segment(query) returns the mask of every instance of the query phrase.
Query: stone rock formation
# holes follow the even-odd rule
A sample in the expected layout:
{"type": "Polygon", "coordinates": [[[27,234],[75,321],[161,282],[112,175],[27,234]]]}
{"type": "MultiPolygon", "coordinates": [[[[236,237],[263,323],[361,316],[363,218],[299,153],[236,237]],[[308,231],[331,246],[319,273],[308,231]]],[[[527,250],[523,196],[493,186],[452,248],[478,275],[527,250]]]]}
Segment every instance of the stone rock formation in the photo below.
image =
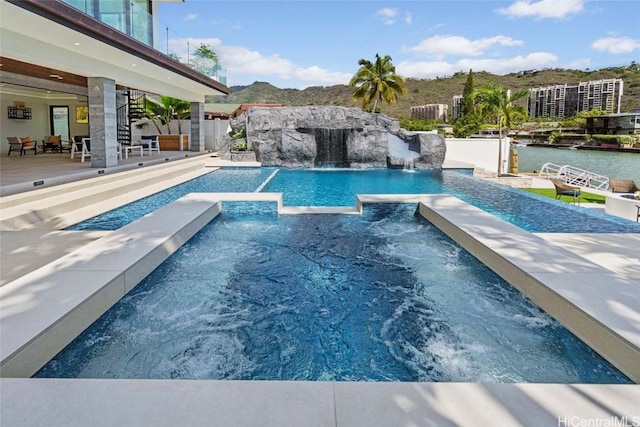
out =
{"type": "MultiPolygon", "coordinates": [[[[230,121],[233,135],[244,130],[248,148],[256,153],[256,159],[266,166],[301,167],[349,167],[353,168],[384,167],[401,168],[405,166],[408,156],[411,160],[414,168],[441,168],[446,149],[444,138],[436,134],[408,132],[400,128],[398,120],[379,114],[368,113],[358,109],[333,106],[309,106],[307,107],[252,107],[244,114],[230,121]],[[390,153],[389,146],[390,133],[402,140],[394,144],[404,144],[406,148],[390,153]]],[[[227,135],[222,142],[222,146],[233,147],[233,142],[227,135]]],[[[221,153],[224,159],[227,153],[221,153]]]]}

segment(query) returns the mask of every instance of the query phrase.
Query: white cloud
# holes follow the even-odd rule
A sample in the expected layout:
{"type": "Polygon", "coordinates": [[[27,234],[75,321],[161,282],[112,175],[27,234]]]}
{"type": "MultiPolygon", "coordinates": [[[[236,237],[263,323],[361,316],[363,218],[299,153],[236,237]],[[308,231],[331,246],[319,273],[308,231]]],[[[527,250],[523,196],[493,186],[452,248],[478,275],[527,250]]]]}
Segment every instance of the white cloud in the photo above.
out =
{"type": "Polygon", "coordinates": [[[407,25],[411,25],[413,20],[412,14],[408,12],[405,15],[405,22],[407,25]]]}
{"type": "Polygon", "coordinates": [[[291,82],[293,87],[300,88],[317,85],[325,86],[339,84],[346,84],[351,79],[352,75],[348,73],[334,72],[316,65],[307,67],[298,66],[291,61],[275,54],[266,56],[257,51],[243,47],[224,45],[218,38],[206,39],[174,39],[170,40],[170,51],[179,55],[185,61],[187,56],[187,40],[191,48],[191,52],[203,43],[208,45],[218,56],[222,65],[227,71],[228,85],[245,83],[249,80],[263,80],[275,83],[276,79],[291,82]]]}
{"type": "Polygon", "coordinates": [[[408,78],[434,78],[438,76],[450,76],[457,72],[462,71],[466,72],[470,69],[477,71],[486,71],[495,74],[501,75],[528,69],[532,69],[549,68],[557,65],[558,58],[553,54],[545,52],[537,52],[524,56],[516,56],[511,58],[489,59],[473,59],[465,58],[456,62],[436,61],[421,61],[417,62],[407,61],[400,62],[396,67],[398,74],[408,78]]]}
{"type": "Polygon", "coordinates": [[[410,51],[425,54],[444,56],[445,55],[476,56],[480,55],[487,49],[493,46],[514,46],[523,45],[522,41],[513,39],[509,37],[501,35],[483,39],[471,40],[461,36],[446,35],[442,36],[436,36],[423,40],[418,45],[407,49],[410,51]]]}
{"type": "Polygon", "coordinates": [[[629,53],[640,49],[640,40],[628,38],[629,37],[605,37],[607,38],[602,38],[592,43],[591,47],[596,50],[603,51],[614,54],[629,53]]]}
{"type": "Polygon", "coordinates": [[[183,19],[186,21],[191,21],[196,19],[198,15],[196,14],[189,14],[183,19]]]}
{"type": "Polygon", "coordinates": [[[531,0],[519,0],[505,8],[500,8],[496,10],[497,13],[507,15],[511,17],[525,17],[532,16],[538,19],[553,18],[563,18],[570,14],[578,13],[582,11],[584,4],[584,0],[541,0],[537,1],[531,0]]]}
{"type": "Polygon", "coordinates": [[[385,24],[388,25],[392,25],[395,23],[395,19],[398,14],[398,9],[392,8],[382,8],[376,12],[376,16],[377,16],[382,19],[385,24]]]}

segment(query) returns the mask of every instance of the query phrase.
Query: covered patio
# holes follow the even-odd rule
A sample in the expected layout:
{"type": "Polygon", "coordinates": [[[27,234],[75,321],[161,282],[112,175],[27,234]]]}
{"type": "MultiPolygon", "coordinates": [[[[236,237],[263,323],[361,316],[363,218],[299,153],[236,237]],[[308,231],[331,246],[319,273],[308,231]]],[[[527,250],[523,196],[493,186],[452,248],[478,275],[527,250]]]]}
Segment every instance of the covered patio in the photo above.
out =
{"type": "Polygon", "coordinates": [[[146,150],[143,157],[136,154],[118,160],[118,166],[107,168],[93,168],[90,161],[81,162],[80,155],[71,160],[68,153],[40,153],[36,155],[32,153],[21,156],[14,154],[10,156],[0,156],[0,196],[4,196],[66,183],[95,177],[174,161],[197,156],[212,156],[211,152],[170,151],[152,152],[150,156],[146,150]]]}

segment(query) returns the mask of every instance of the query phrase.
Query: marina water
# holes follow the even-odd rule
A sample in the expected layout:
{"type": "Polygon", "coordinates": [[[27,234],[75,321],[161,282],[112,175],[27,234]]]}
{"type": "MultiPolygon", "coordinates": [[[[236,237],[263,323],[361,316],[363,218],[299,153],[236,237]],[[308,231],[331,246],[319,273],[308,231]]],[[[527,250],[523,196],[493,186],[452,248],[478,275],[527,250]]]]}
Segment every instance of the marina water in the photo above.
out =
{"type": "Polygon", "coordinates": [[[524,146],[526,147],[517,147],[519,166],[519,172],[524,173],[540,169],[544,163],[553,163],[559,165],[569,165],[611,178],[620,179],[633,179],[640,185],[640,153],[614,152],[576,149],[572,150],[553,148],[524,146]]]}

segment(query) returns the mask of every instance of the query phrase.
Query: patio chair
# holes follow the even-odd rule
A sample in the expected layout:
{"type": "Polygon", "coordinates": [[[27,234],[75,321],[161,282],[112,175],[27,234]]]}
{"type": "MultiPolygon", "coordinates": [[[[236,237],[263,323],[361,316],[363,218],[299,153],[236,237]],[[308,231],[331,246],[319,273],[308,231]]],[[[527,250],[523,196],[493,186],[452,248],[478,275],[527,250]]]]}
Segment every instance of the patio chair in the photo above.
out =
{"type": "Polygon", "coordinates": [[[610,190],[614,193],[634,193],[640,190],[634,180],[616,179],[609,179],[609,186],[610,190]]]}
{"type": "Polygon", "coordinates": [[[556,194],[556,200],[560,200],[562,196],[568,196],[573,198],[574,205],[577,201],[580,205],[581,191],[580,187],[574,186],[567,184],[562,180],[557,178],[551,178],[550,180],[553,184],[555,188],[556,194]]]}
{"type": "Polygon", "coordinates": [[[62,142],[61,137],[61,135],[51,135],[47,137],[47,138],[44,142],[42,147],[42,151],[43,153],[49,150],[53,152],[62,152],[61,147],[62,142]]]}
{"type": "Polygon", "coordinates": [[[71,141],[65,140],[61,140],[60,142],[60,146],[59,148],[61,153],[66,151],[70,153],[71,153],[72,148],[72,144],[71,141]]]}
{"type": "Polygon", "coordinates": [[[159,153],[160,151],[159,138],[156,134],[156,136],[142,136],[141,139],[140,144],[143,148],[144,149],[148,149],[149,155],[151,155],[152,151],[156,151],[159,153]]]}
{"type": "Polygon", "coordinates": [[[8,154],[9,156],[12,150],[18,150],[21,156],[26,153],[27,150],[33,150],[35,156],[37,153],[37,145],[36,141],[32,141],[30,137],[17,138],[19,137],[7,137],[10,146],[8,154]]]}
{"type": "Polygon", "coordinates": [[[85,157],[91,157],[90,140],[89,136],[74,136],[72,144],[71,154],[70,158],[73,159],[75,158],[75,154],[79,152],[81,155],[81,162],[85,162],[85,157]]]}

